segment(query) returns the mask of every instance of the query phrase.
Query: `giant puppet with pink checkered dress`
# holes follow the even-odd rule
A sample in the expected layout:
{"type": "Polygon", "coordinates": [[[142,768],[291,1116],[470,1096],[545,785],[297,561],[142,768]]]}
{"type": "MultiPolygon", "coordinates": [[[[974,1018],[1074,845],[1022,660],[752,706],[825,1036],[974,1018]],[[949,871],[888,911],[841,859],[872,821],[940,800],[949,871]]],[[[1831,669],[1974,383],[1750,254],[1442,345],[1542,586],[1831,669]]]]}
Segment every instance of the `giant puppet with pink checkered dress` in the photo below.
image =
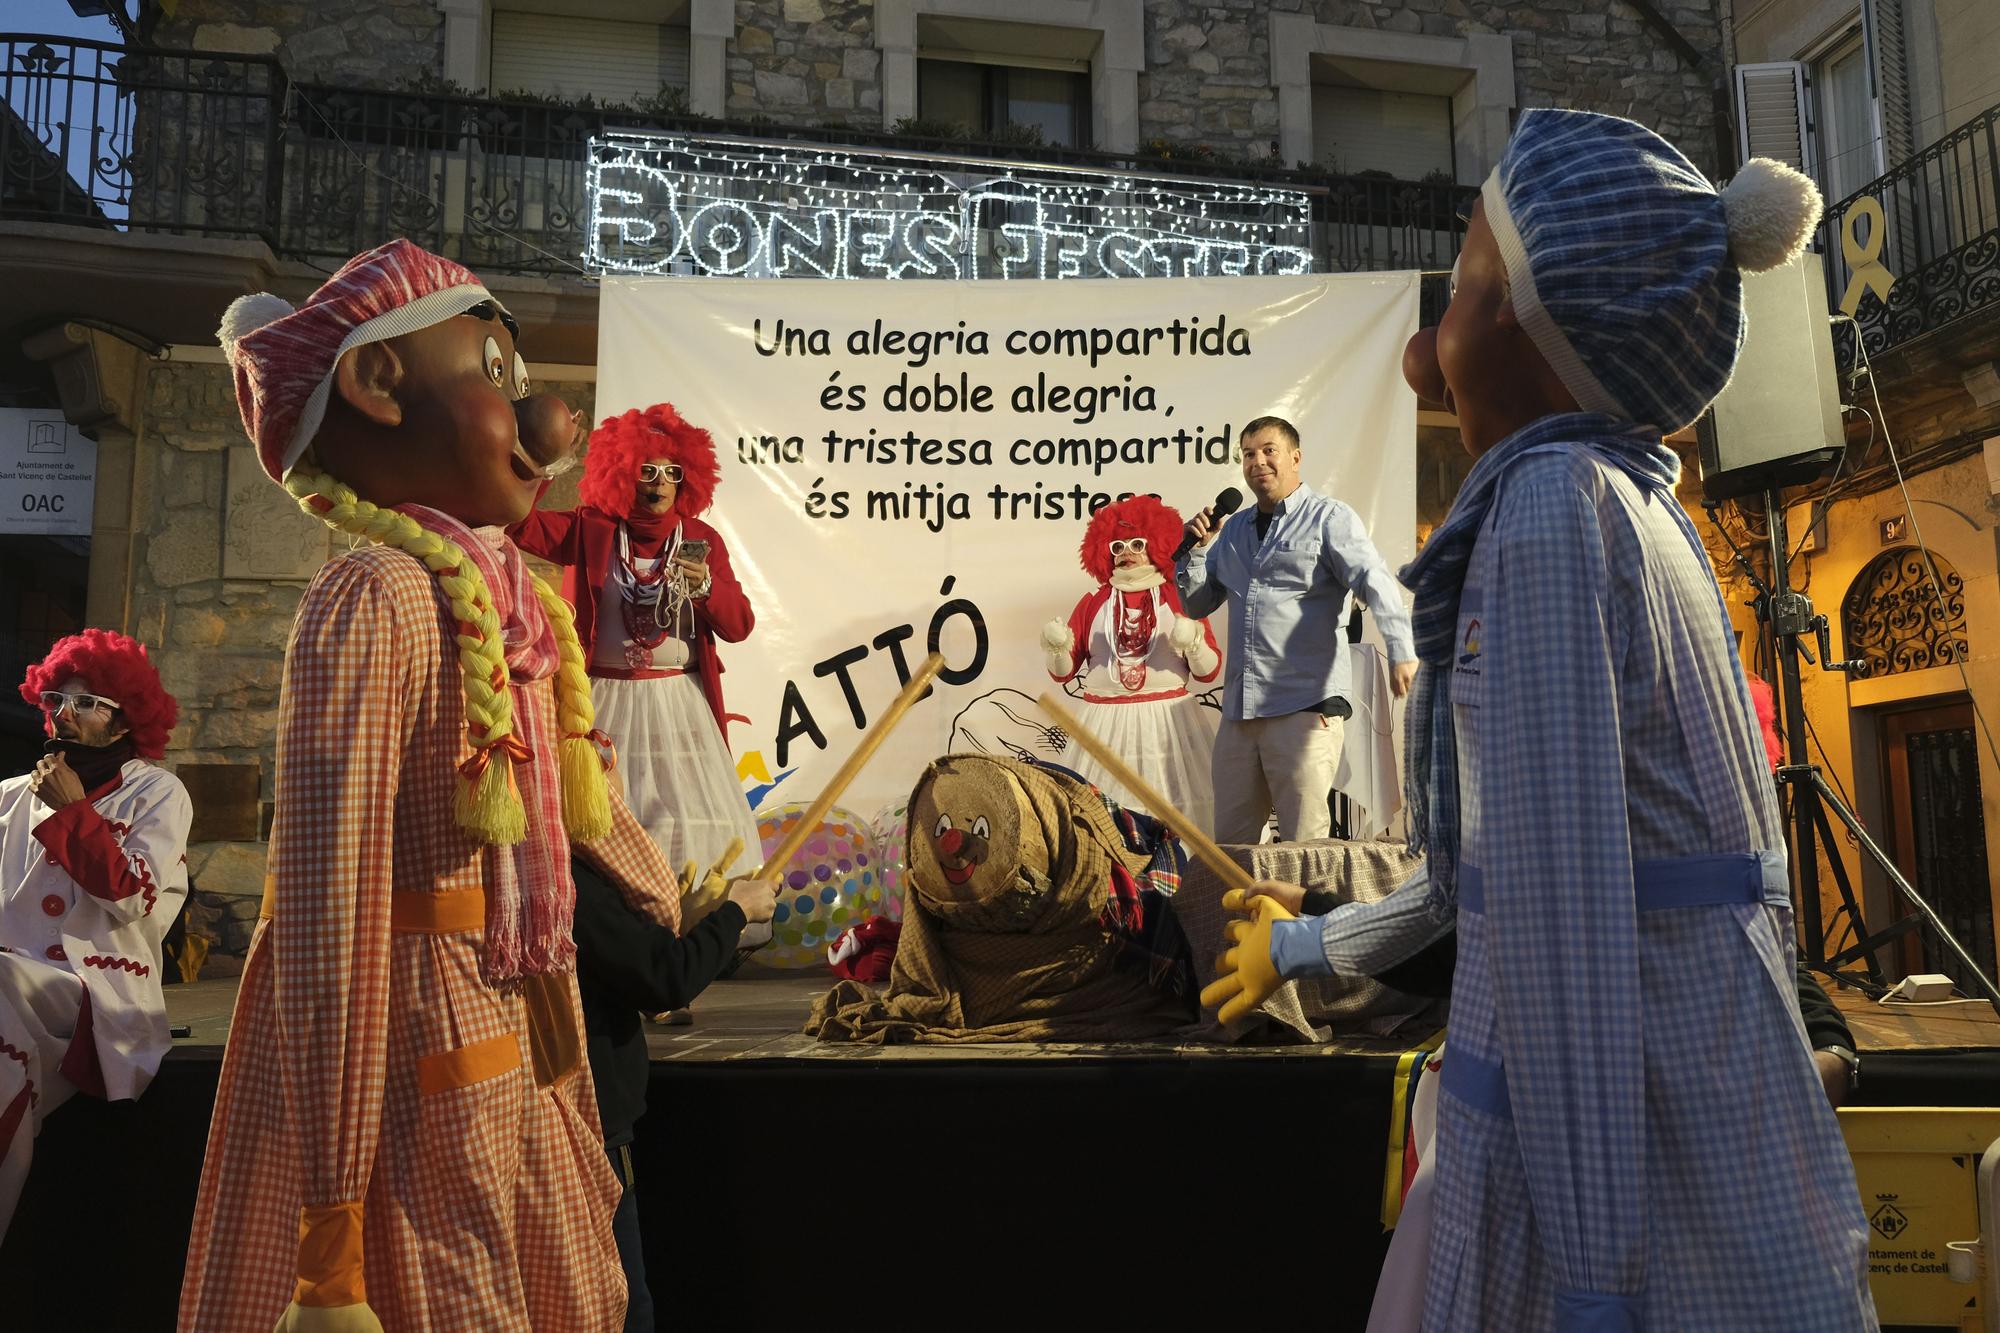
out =
{"type": "Polygon", "coordinates": [[[263,293],[232,304],[220,329],[246,430],[266,471],[311,514],[364,542],[327,563],[304,596],[286,655],[264,917],[245,966],[214,1111],[180,1307],[180,1328],[208,1333],[330,1329],[606,1330],[621,1327],[627,1295],[611,1226],[619,1186],[602,1152],[573,979],[571,843],[648,919],[677,927],[679,894],[670,866],[604,781],[582,655],[566,603],[531,574],[503,529],[526,516],[543,481],[575,458],[582,430],[568,406],[530,385],[512,317],[469,271],[400,239],[355,258],[297,308],[263,293]]]}

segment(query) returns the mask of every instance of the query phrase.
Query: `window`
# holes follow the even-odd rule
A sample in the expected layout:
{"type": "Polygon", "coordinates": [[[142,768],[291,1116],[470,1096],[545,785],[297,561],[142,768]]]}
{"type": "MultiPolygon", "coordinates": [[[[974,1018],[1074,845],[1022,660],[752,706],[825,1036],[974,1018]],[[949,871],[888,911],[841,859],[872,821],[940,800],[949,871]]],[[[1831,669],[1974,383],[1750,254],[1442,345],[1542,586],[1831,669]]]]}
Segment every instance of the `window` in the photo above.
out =
{"type": "Polygon", "coordinates": [[[1087,72],[1053,68],[1024,67],[979,61],[919,58],[917,116],[919,120],[963,125],[976,138],[996,138],[1010,125],[1039,130],[1044,143],[1068,147],[1087,146],[1089,139],[1089,80],[1087,72]]]}
{"type": "Polygon", "coordinates": [[[1356,86],[1316,84],[1312,90],[1313,143],[1318,162],[1346,173],[1382,171],[1399,180],[1417,181],[1437,172],[1451,177],[1454,167],[1451,97],[1356,86]]]}
{"type": "Polygon", "coordinates": [[[1847,198],[1882,173],[1865,44],[1858,33],[1812,63],[1811,75],[1820,183],[1829,204],[1847,198]]]}
{"type": "Polygon", "coordinates": [[[687,27],[498,9],[492,14],[490,87],[496,94],[517,91],[570,98],[589,96],[599,102],[631,103],[657,96],[663,87],[688,90],[690,37],[687,27]]]}

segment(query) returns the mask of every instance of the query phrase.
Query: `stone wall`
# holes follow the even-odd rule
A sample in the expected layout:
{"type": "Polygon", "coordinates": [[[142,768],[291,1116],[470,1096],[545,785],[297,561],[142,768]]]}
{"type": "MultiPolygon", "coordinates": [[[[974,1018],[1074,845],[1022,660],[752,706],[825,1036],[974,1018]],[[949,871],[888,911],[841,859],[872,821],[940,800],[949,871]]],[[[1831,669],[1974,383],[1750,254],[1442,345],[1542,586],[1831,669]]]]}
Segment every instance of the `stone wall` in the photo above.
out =
{"type": "Polygon", "coordinates": [[[873,32],[874,7],[871,0],[737,0],[737,30],[727,56],[726,111],[731,118],[765,116],[785,124],[846,124],[881,129],[880,52],[875,48],[873,32]]]}
{"type": "MultiPolygon", "coordinates": [[[[1712,84],[1721,69],[1722,41],[1714,0],[1683,0],[1662,9],[1684,37],[1711,62],[1697,72],[1634,12],[1588,0],[1396,0],[1144,0],[1145,69],[1138,79],[1139,143],[1202,144],[1227,155],[1264,159],[1277,149],[1280,97],[1272,82],[1270,11],[1307,12],[1320,24],[1436,38],[1500,33],[1513,41],[1517,106],[1573,106],[1634,116],[1653,126],[1705,167],[1713,164],[1712,84]]],[[[766,118],[784,125],[883,128],[882,53],[877,49],[873,0],[737,0],[735,34],[725,47],[725,112],[732,119],[766,118]]],[[[279,55],[295,78],[396,87],[439,77],[442,70],[442,20],[434,0],[349,0],[321,5],[255,0],[185,0],[155,34],[162,44],[279,55]]]]}
{"type": "MultiPolygon", "coordinates": [[[[230,450],[247,450],[226,366],[205,362],[164,362],[148,371],[140,454],[148,503],[138,522],[130,571],[131,632],[150,645],[165,685],[180,704],[180,717],[164,759],[165,765],[206,764],[256,765],[260,771],[261,829],[268,829],[269,804],[274,797],[275,741],[284,652],[307,578],[224,578],[225,546],[232,536],[228,492],[230,450]]],[[[225,974],[247,947],[262,895],[266,844],[260,841],[193,843],[189,849],[189,873],[198,894],[193,924],[217,936],[208,974],[225,974]]],[[[274,507],[258,514],[311,536],[312,520],[291,513],[277,489],[264,480],[274,507]]],[[[573,406],[594,412],[594,384],[574,383],[548,386],[573,406]]],[[[574,471],[549,496],[558,508],[574,502],[574,471]]],[[[326,555],[344,549],[345,540],[327,530],[317,546],[326,555]]]]}
{"type": "Polygon", "coordinates": [[[1682,35],[1711,62],[1707,71],[1696,71],[1632,11],[1591,0],[1399,0],[1394,5],[1354,0],[1276,0],[1268,5],[1242,0],[1146,0],[1146,70],[1139,79],[1141,141],[1201,142],[1254,158],[1272,151],[1278,123],[1277,90],[1272,87],[1268,11],[1308,12],[1318,24],[1439,38],[1498,33],[1513,43],[1517,107],[1555,106],[1628,115],[1656,129],[1706,169],[1714,166],[1711,83],[1721,75],[1722,37],[1714,0],[1690,0],[1664,9],[1682,35]]]}
{"type": "Polygon", "coordinates": [[[338,0],[334,3],[285,3],[278,0],[181,0],[154,31],[154,42],[165,47],[278,56],[295,80],[395,88],[438,76],[443,18],[433,0],[338,0]]]}
{"type": "Polygon", "coordinates": [[[1158,139],[1177,144],[1201,142],[1248,156],[1263,156],[1273,151],[1279,123],[1278,93],[1271,80],[1267,8],[1299,10],[1300,3],[1264,5],[1232,0],[1220,5],[1177,0],[1146,0],[1146,71],[1139,76],[1140,143],[1158,139]]]}

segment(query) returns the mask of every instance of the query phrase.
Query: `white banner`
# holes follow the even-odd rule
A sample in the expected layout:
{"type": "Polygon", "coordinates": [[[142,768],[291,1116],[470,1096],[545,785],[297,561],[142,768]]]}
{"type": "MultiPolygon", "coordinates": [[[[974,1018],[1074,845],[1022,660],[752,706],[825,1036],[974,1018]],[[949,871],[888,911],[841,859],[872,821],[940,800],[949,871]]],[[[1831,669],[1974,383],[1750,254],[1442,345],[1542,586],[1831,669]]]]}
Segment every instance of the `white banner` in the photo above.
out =
{"type": "Polygon", "coordinates": [[[1246,420],[1276,413],[1300,428],[1306,481],[1357,509],[1392,569],[1414,554],[1415,401],[1399,374],[1401,350],[1417,324],[1417,275],[1402,273],[1266,278],[992,282],[837,282],[608,277],[601,284],[598,418],[665,400],[715,436],[723,479],[711,512],[758,619],[744,644],[722,645],[723,687],[740,774],[759,812],[814,797],[933,643],[947,656],[946,682],[916,708],[839,804],[866,819],[905,798],[925,761],[952,750],[1018,751],[1065,763],[1064,738],[1047,727],[1032,703],[1050,684],[1037,642],[1042,623],[1067,614],[1094,584],[1078,565],[1078,547],[1091,510],[1129,493],[1153,492],[1187,516],[1242,479],[1234,448],[1246,420]]]}
{"type": "Polygon", "coordinates": [[[0,533],[90,536],[92,529],[96,444],[67,422],[59,408],[39,409],[0,409],[0,533]]]}

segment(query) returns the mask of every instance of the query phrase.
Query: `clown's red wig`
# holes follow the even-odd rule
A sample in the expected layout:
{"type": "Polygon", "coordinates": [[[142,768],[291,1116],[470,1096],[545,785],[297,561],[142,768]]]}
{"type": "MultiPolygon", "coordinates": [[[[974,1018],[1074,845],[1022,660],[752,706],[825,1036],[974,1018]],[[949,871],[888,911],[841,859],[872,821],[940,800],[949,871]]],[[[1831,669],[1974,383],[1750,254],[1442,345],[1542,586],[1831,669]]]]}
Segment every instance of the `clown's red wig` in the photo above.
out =
{"type": "Polygon", "coordinates": [[[1108,505],[1092,516],[1079,550],[1081,567],[1101,584],[1109,581],[1113,567],[1109,545],[1110,541],[1145,537],[1147,558],[1164,577],[1171,579],[1175,573],[1172,555],[1185,526],[1178,512],[1152,495],[1139,495],[1108,505]]]}
{"type": "Polygon", "coordinates": [[[686,422],[670,403],[660,403],[642,410],[634,409],[604,420],[590,437],[579,493],[581,502],[620,519],[630,517],[641,463],[664,458],[679,465],[683,474],[672,511],[680,518],[696,517],[710,507],[719,478],[719,466],[710,432],[686,422]]]}
{"type": "Polygon", "coordinates": [[[178,715],[177,701],[166,692],[143,644],[117,632],[89,629],[57,641],[44,659],[29,668],[19,694],[32,706],[38,706],[41,692],[57,689],[74,675],[86,680],[89,690],[120,702],[118,718],[128,730],[136,754],[149,759],[161,758],[178,715]]]}
{"type": "Polygon", "coordinates": [[[1775,727],[1776,712],[1774,694],[1770,684],[1757,675],[1746,675],[1749,692],[1759,724],[1768,762],[1773,772],[1784,761],[1784,749],[1775,727]]]}

